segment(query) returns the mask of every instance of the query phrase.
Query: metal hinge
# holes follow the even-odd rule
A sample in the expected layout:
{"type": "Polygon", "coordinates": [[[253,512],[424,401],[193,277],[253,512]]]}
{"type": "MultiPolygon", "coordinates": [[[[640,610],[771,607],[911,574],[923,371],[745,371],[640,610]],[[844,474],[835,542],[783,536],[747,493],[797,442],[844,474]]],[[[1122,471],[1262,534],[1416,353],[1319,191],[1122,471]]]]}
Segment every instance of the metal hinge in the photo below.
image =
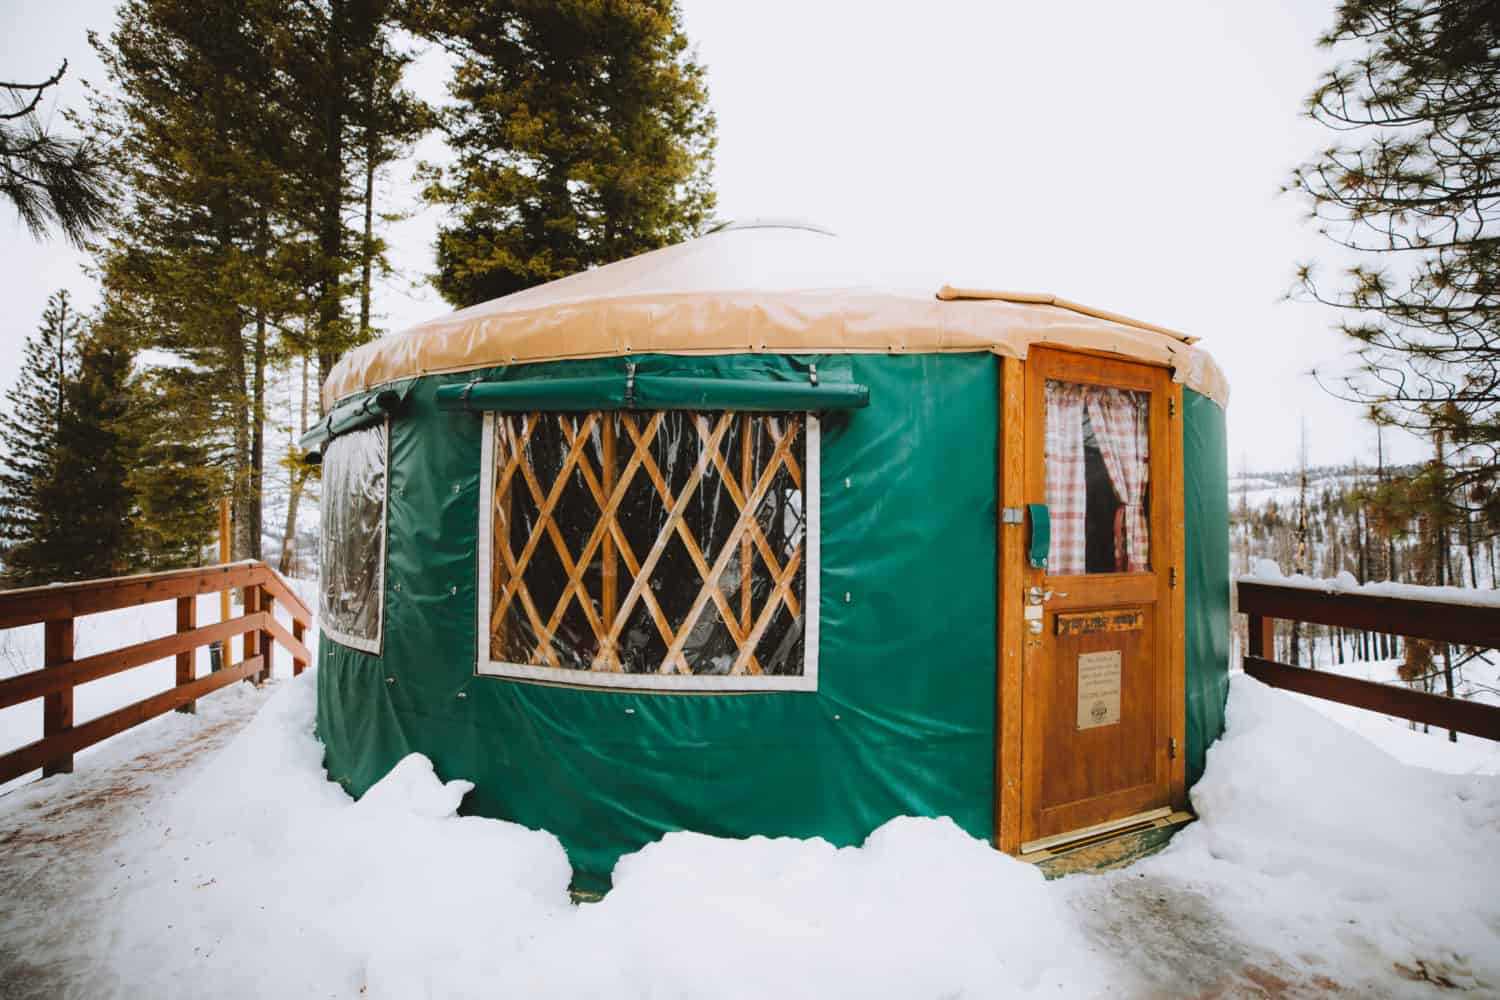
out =
{"type": "Polygon", "coordinates": [[[1175,567],[1171,567],[1169,570],[1169,586],[1171,589],[1175,589],[1177,585],[1177,571],[1175,567]]]}
{"type": "Polygon", "coordinates": [[[1178,752],[1178,746],[1175,737],[1169,739],[1169,759],[1176,759],[1178,752]]]}
{"type": "Polygon", "coordinates": [[[1175,398],[1168,398],[1168,417],[1175,417],[1176,409],[1175,398]]]}
{"type": "Polygon", "coordinates": [[[1024,523],[1024,511],[1022,507],[1015,506],[1002,508],[1002,523],[1019,525],[1024,523]]]}

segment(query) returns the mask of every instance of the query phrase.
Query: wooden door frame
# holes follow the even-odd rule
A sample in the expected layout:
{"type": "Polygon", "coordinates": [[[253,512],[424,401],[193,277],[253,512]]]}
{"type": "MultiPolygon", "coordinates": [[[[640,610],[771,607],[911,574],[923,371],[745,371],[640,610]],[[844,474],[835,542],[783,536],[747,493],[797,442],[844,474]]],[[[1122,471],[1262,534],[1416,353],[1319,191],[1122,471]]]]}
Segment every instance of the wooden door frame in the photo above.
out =
{"type": "MultiPolygon", "coordinates": [[[[1027,376],[1025,360],[1002,356],[999,378],[997,553],[997,685],[994,842],[999,851],[1018,853],[1021,845],[1022,809],[1024,592],[1027,526],[1006,517],[1006,510],[1024,510],[1026,503],[1045,500],[1026,497],[1026,462],[1027,376]]],[[[1185,752],[1185,530],[1182,412],[1182,384],[1168,379],[1168,416],[1164,436],[1169,448],[1167,486],[1170,503],[1167,546],[1175,583],[1165,604],[1170,619],[1162,624],[1168,636],[1169,684],[1168,727],[1177,750],[1169,762],[1169,792],[1172,809],[1186,809],[1185,752]]],[[[1148,367],[1163,367],[1104,352],[1070,351],[1148,367]]]]}

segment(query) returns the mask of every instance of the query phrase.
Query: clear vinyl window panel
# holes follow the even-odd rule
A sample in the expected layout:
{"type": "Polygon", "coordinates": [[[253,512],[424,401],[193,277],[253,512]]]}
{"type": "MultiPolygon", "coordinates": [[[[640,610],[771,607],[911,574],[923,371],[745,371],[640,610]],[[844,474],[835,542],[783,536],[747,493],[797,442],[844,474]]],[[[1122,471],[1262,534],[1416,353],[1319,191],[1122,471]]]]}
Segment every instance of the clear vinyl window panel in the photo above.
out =
{"type": "Polygon", "coordinates": [[[1051,524],[1048,573],[1052,575],[1146,572],[1150,570],[1150,393],[1096,385],[1050,380],[1045,385],[1045,484],[1051,524]]]}
{"type": "Polygon", "coordinates": [[[321,469],[321,524],[319,557],[321,630],[340,644],[371,653],[380,652],[382,636],[386,531],[388,427],[383,423],[336,436],[325,448],[321,469]]]}
{"type": "Polygon", "coordinates": [[[706,411],[626,411],[559,414],[496,413],[488,417],[486,460],[488,508],[480,528],[485,541],[482,584],[487,641],[480,672],[583,684],[646,688],[801,689],[815,686],[815,668],[807,654],[816,637],[808,582],[816,579],[817,420],[807,414],[706,411]]]}

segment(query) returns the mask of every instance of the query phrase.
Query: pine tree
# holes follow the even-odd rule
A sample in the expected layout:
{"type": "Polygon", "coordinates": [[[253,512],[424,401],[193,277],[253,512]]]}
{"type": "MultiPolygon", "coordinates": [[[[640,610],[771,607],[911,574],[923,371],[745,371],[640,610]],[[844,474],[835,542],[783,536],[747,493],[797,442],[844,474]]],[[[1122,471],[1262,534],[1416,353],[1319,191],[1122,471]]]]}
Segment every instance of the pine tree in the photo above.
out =
{"type": "Polygon", "coordinates": [[[68,384],[66,405],[57,438],[51,474],[38,485],[37,496],[43,512],[43,544],[34,549],[41,575],[49,580],[88,579],[120,575],[134,567],[131,527],[133,495],[126,478],[134,459],[130,430],[132,402],[129,386],[134,354],[124,342],[108,334],[107,328],[95,322],[81,342],[77,376],[68,384]]]}
{"type": "Polygon", "coordinates": [[[1311,298],[1346,310],[1342,328],[1359,346],[1359,368],[1330,385],[1339,395],[1378,407],[1391,419],[1426,438],[1441,433],[1464,457],[1444,474],[1443,491],[1458,503],[1483,514],[1488,532],[1500,530],[1500,397],[1494,390],[1500,383],[1500,242],[1491,232],[1500,221],[1500,10],[1494,0],[1343,0],[1321,45],[1354,53],[1331,68],[1308,100],[1308,115],[1336,132],[1340,140],[1295,171],[1288,187],[1307,196],[1322,231],[1358,261],[1338,279],[1324,280],[1308,265],[1299,270],[1299,288],[1311,298]]]}
{"type": "Polygon", "coordinates": [[[102,225],[108,207],[106,170],[101,152],[90,142],[63,138],[49,132],[38,113],[47,92],[62,81],[68,66],[66,59],[54,75],[38,83],[0,82],[0,91],[8,99],[7,106],[0,106],[0,197],[9,201],[33,236],[41,237],[55,224],[74,245],[82,247],[87,237],[102,225]]]}
{"type": "Polygon", "coordinates": [[[449,209],[453,222],[439,230],[437,288],[452,304],[465,306],[675,242],[700,233],[715,203],[709,182],[716,123],[708,107],[703,69],[690,53],[675,0],[484,0],[478,3],[440,0],[420,6],[416,27],[442,42],[458,62],[448,90],[457,103],[443,117],[443,128],[457,156],[451,166],[427,169],[426,199],[449,209]]]}
{"type": "Polygon", "coordinates": [[[0,413],[0,445],[3,449],[3,462],[0,466],[0,544],[4,544],[4,581],[9,587],[48,582],[37,548],[45,547],[44,532],[48,529],[44,499],[38,489],[53,477],[58,439],[67,401],[67,389],[78,370],[78,344],[84,320],[72,307],[69,293],[64,289],[50,296],[38,330],[25,343],[23,364],[16,384],[6,393],[7,405],[0,413]]]}
{"type": "Polygon", "coordinates": [[[131,532],[139,566],[150,571],[196,565],[217,531],[217,504],[227,487],[225,465],[216,459],[212,445],[200,436],[183,431],[214,419],[212,396],[192,384],[203,375],[190,369],[165,368],[148,370],[132,385],[136,409],[131,424],[134,459],[126,480],[135,501],[131,532]]]}

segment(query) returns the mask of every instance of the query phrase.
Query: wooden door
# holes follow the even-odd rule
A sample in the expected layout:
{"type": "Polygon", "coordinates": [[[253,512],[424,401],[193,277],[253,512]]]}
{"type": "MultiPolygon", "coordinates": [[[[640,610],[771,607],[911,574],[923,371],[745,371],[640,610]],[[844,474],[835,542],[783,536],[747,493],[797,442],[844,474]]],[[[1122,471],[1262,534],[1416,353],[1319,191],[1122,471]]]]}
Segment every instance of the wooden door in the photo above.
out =
{"type": "Polygon", "coordinates": [[[1025,565],[1021,574],[1022,666],[1020,847],[1025,851],[1055,844],[1080,831],[1097,830],[1171,805],[1173,780],[1172,639],[1173,631],[1172,505],[1177,504],[1173,435],[1168,433],[1169,408],[1174,397],[1168,371],[1157,367],[1046,349],[1034,349],[1026,362],[1024,495],[1027,502],[1048,504],[1052,535],[1045,569],[1025,565]]]}

